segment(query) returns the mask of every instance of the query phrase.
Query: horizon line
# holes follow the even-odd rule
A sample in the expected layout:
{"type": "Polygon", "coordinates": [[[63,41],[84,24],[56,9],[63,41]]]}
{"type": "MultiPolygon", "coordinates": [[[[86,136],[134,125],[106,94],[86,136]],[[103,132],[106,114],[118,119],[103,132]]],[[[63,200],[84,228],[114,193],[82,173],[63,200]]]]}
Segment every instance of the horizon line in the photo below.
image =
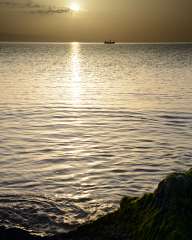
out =
{"type": "MultiPolygon", "coordinates": [[[[61,41],[63,42],[57,41],[0,41],[0,44],[33,44],[76,44],[104,44],[104,42],[97,41],[95,42],[76,41],[61,41]]],[[[183,44],[192,44],[192,41],[161,41],[159,42],[114,42],[117,44],[150,44],[183,44]]]]}

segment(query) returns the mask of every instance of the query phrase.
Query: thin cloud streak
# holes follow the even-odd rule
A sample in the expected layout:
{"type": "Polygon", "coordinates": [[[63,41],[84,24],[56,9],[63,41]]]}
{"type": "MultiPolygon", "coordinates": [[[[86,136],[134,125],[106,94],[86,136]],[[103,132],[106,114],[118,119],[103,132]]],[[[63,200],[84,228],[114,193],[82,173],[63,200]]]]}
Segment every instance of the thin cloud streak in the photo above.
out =
{"type": "Polygon", "coordinates": [[[33,2],[34,1],[29,0],[27,1],[23,0],[25,1],[4,0],[0,0],[0,6],[10,8],[16,8],[18,9],[27,11],[28,13],[35,14],[51,15],[52,14],[62,14],[71,13],[72,11],[71,9],[67,7],[61,8],[57,8],[57,7],[41,5],[33,2]]]}

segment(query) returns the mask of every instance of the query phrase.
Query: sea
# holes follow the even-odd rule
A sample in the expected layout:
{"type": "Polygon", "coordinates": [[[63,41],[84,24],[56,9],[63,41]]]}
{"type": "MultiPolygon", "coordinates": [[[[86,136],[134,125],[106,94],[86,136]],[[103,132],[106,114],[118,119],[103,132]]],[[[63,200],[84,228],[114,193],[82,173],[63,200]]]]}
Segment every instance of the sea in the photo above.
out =
{"type": "Polygon", "coordinates": [[[63,44],[47,43],[0,43],[0,225],[8,227],[18,227],[39,235],[50,235],[69,231],[80,224],[86,223],[118,208],[122,196],[141,196],[147,192],[152,192],[166,175],[174,171],[183,171],[192,167],[192,44],[109,44],[67,43],[63,44]]]}

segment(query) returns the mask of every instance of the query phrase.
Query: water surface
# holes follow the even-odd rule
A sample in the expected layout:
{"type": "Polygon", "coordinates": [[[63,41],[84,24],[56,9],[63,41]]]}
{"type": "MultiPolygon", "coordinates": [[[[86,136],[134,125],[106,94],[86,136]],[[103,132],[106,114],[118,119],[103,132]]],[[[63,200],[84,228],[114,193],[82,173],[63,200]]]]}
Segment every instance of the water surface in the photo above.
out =
{"type": "Polygon", "coordinates": [[[69,226],[87,221],[99,215],[112,210],[116,208],[122,196],[126,195],[137,196],[154,189],[159,181],[168,173],[186,169],[192,166],[192,149],[191,145],[192,129],[192,45],[171,45],[117,44],[113,45],[95,44],[79,44],[0,44],[0,51],[0,211],[0,224],[11,226],[20,226],[39,234],[51,234],[68,230],[69,226]]]}

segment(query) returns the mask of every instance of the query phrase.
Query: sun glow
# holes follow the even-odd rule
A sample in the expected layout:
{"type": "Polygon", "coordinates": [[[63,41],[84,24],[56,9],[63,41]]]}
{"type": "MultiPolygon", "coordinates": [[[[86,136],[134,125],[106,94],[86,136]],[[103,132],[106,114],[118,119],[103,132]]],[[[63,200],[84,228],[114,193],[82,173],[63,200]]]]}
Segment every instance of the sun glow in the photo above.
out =
{"type": "Polygon", "coordinates": [[[73,2],[70,6],[70,8],[72,11],[79,12],[80,10],[80,5],[77,3],[73,2]]]}

